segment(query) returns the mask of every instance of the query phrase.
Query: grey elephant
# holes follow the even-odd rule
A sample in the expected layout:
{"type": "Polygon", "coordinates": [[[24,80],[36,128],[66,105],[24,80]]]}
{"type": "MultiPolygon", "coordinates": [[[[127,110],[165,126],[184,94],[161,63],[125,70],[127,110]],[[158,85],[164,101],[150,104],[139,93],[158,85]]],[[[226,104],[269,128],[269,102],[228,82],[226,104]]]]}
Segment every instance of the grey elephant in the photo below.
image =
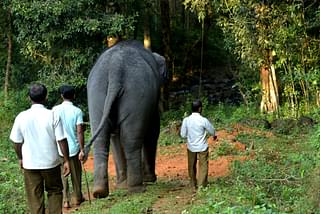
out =
{"type": "Polygon", "coordinates": [[[87,90],[89,115],[92,137],[86,148],[87,152],[93,142],[94,168],[94,178],[93,197],[98,198],[107,197],[109,193],[108,174],[108,160],[110,143],[116,166],[117,182],[118,187],[126,186],[129,192],[140,192],[145,191],[145,187],[144,182],[156,182],[155,165],[157,144],[160,128],[160,120],[158,106],[160,91],[160,84],[165,80],[166,74],[165,58],[144,48],[141,42],[131,40],[129,41],[122,41],[103,52],[96,62],[89,75],[87,85],[87,90]]]}

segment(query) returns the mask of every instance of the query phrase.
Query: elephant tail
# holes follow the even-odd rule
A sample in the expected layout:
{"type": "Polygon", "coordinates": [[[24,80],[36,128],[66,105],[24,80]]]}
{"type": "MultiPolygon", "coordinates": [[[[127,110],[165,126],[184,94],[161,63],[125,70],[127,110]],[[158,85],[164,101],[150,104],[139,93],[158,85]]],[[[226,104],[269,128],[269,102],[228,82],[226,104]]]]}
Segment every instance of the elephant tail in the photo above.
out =
{"type": "Polygon", "coordinates": [[[119,90],[109,90],[105,100],[104,106],[103,115],[98,126],[98,127],[93,134],[93,135],[88,144],[85,145],[84,154],[85,152],[84,159],[86,160],[90,151],[91,146],[99,135],[108,122],[110,125],[111,123],[109,117],[111,109],[112,106],[117,97],[123,93],[123,88],[119,87],[119,90]]]}

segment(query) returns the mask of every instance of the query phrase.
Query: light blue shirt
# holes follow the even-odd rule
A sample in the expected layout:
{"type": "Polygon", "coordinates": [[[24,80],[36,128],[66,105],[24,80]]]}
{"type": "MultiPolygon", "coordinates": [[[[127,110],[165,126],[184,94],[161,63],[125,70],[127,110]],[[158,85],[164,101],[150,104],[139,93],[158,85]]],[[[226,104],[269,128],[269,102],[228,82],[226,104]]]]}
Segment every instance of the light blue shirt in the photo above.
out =
{"type": "MultiPolygon", "coordinates": [[[[80,108],[74,106],[72,102],[68,101],[64,101],[59,105],[53,107],[53,111],[60,116],[63,126],[65,134],[66,134],[69,148],[69,156],[72,157],[78,154],[80,150],[80,145],[78,141],[77,134],[77,125],[83,124],[83,114],[80,108]]],[[[62,153],[59,147],[59,153],[62,157],[62,153]]]]}
{"type": "Polygon", "coordinates": [[[181,137],[183,138],[187,138],[187,145],[188,149],[192,152],[202,152],[208,149],[208,145],[206,136],[208,132],[211,135],[215,135],[215,130],[213,126],[209,121],[208,119],[200,115],[200,113],[193,112],[190,116],[187,117],[183,120],[180,132],[181,137]]]}

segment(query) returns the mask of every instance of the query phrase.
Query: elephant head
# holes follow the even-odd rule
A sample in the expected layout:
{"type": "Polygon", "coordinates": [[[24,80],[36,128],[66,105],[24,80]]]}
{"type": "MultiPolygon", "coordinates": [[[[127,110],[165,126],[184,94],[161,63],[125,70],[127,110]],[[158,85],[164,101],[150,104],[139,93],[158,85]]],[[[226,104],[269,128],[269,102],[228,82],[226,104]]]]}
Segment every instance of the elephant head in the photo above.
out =
{"type": "Polygon", "coordinates": [[[155,52],[153,52],[154,57],[157,63],[158,69],[160,76],[161,85],[164,85],[168,80],[168,73],[167,68],[166,61],[164,57],[155,52]]]}

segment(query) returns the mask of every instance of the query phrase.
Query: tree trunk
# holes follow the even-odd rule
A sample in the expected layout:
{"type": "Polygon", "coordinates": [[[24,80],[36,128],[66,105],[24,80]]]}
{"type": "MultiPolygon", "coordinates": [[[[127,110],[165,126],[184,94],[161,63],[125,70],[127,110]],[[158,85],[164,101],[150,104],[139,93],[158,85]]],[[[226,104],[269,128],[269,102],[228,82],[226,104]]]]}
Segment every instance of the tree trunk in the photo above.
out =
{"type": "Polygon", "coordinates": [[[9,84],[11,70],[12,58],[13,39],[12,30],[12,20],[11,11],[8,11],[8,26],[7,37],[8,41],[7,42],[8,46],[7,53],[7,61],[5,73],[4,90],[4,99],[6,102],[8,98],[9,84]]]}
{"type": "Polygon", "coordinates": [[[268,66],[262,66],[260,70],[260,74],[262,89],[262,97],[260,107],[261,112],[264,113],[278,113],[279,109],[279,101],[278,86],[275,73],[275,69],[273,65],[268,66]]]}
{"type": "Polygon", "coordinates": [[[318,107],[320,107],[320,90],[317,90],[316,95],[316,102],[318,107]]]}
{"type": "Polygon", "coordinates": [[[144,22],[144,47],[151,50],[151,44],[150,27],[150,21],[149,21],[151,16],[150,15],[149,9],[147,8],[145,9],[144,22]]]}
{"type": "Polygon", "coordinates": [[[162,107],[160,107],[164,110],[168,109],[169,105],[168,101],[169,97],[169,93],[168,86],[172,80],[172,71],[174,70],[172,57],[172,53],[170,44],[171,40],[171,34],[170,19],[170,15],[169,11],[170,11],[169,5],[169,1],[167,0],[160,0],[161,19],[162,37],[163,49],[164,57],[165,57],[168,70],[168,79],[169,77],[168,83],[162,88],[161,99],[162,107]]]}

